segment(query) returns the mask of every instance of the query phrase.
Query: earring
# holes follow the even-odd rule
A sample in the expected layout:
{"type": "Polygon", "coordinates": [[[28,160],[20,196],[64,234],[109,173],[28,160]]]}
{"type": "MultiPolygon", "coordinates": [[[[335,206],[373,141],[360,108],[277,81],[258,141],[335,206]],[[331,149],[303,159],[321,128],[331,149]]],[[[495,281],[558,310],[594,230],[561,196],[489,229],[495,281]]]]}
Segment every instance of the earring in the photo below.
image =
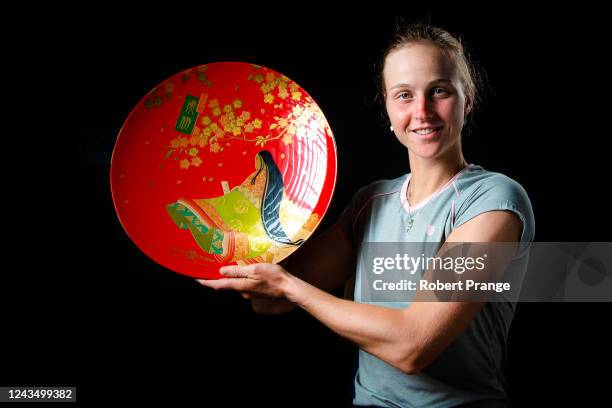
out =
{"type": "Polygon", "coordinates": [[[394,131],[393,126],[390,126],[390,131],[394,132],[392,131],[394,131]]]}

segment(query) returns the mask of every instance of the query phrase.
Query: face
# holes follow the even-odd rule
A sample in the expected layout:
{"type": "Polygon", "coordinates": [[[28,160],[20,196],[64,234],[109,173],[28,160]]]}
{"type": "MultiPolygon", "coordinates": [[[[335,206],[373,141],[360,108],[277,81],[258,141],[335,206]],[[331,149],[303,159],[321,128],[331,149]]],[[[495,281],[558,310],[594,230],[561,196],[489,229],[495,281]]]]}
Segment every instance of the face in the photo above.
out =
{"type": "Polygon", "coordinates": [[[451,149],[456,149],[460,152],[460,135],[464,117],[468,112],[469,108],[458,71],[453,60],[447,56],[434,45],[415,43],[402,47],[390,53],[385,60],[384,75],[386,95],[386,109],[395,133],[401,143],[408,148],[410,155],[426,159],[433,159],[451,153],[451,149]]]}

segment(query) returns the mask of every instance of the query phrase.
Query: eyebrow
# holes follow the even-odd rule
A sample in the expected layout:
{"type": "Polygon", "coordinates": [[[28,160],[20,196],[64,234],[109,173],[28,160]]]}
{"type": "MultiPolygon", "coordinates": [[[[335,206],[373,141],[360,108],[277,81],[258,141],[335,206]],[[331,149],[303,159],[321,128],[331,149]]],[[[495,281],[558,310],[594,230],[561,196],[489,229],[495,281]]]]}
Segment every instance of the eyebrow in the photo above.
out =
{"type": "MultiPolygon", "coordinates": [[[[446,78],[440,78],[430,82],[428,85],[430,85],[436,83],[445,83],[452,84],[452,81],[446,78]]],[[[403,87],[412,88],[410,84],[404,83],[399,83],[388,89],[391,90],[403,87]]]]}

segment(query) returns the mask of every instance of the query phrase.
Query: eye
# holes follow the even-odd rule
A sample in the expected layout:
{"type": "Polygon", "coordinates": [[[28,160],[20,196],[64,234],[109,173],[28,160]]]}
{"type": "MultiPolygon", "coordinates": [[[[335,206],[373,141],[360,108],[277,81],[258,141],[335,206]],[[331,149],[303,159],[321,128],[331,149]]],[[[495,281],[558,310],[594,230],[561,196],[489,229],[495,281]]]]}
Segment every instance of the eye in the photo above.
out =
{"type": "Polygon", "coordinates": [[[432,92],[434,96],[445,96],[450,94],[450,92],[444,88],[438,87],[434,88],[433,88],[432,92]]]}
{"type": "Polygon", "coordinates": [[[407,100],[412,98],[412,96],[409,92],[406,91],[399,93],[397,96],[398,99],[403,100],[407,100]]]}

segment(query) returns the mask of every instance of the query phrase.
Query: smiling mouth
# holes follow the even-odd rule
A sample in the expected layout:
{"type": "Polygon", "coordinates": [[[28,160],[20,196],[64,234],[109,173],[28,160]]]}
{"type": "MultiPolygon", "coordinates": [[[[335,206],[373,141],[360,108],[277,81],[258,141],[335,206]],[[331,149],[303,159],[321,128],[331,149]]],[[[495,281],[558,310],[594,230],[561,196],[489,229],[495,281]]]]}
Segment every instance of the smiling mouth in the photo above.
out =
{"type": "Polygon", "coordinates": [[[423,129],[414,130],[411,132],[415,133],[420,136],[425,136],[430,135],[436,132],[441,129],[442,129],[443,125],[438,127],[425,128],[423,129]]]}

